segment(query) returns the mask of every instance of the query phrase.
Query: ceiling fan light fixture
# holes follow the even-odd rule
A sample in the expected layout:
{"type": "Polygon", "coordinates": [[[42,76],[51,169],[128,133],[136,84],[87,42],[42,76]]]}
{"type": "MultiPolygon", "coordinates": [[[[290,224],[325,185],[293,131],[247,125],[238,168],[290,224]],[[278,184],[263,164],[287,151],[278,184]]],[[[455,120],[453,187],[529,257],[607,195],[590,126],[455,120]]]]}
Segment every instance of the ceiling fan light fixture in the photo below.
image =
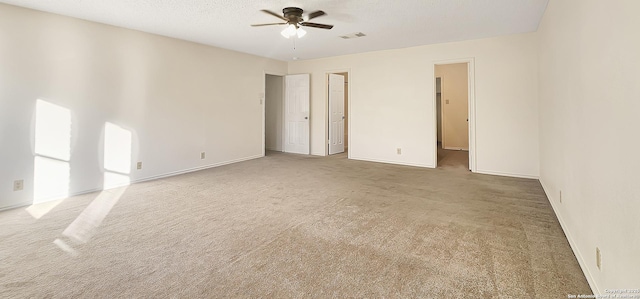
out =
{"type": "Polygon", "coordinates": [[[300,38],[301,38],[306,35],[307,32],[303,29],[302,28],[298,28],[296,32],[297,32],[297,37],[300,38]]]}
{"type": "Polygon", "coordinates": [[[295,25],[294,24],[290,24],[287,28],[282,31],[281,34],[282,35],[286,38],[292,37],[296,35],[297,29],[295,25]]]}

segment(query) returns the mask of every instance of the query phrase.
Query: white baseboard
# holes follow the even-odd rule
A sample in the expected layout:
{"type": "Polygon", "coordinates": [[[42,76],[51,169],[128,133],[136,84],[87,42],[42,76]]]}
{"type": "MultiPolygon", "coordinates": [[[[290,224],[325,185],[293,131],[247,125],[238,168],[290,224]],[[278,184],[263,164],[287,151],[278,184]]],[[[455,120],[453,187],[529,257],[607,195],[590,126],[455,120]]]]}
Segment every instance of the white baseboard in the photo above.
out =
{"type": "MultiPolygon", "coordinates": [[[[220,162],[192,168],[171,172],[159,175],[142,178],[130,181],[129,185],[137,183],[159,179],[188,173],[207,169],[226,165],[250,160],[265,157],[261,154],[227,161],[220,162]]],[[[94,188],[71,193],[70,193],[64,198],[67,198],[81,195],[106,190],[101,188],[94,188]]],[[[0,208],[0,212],[1,211],[19,208],[31,205],[31,202],[23,202],[16,204],[0,208]]],[[[113,186],[108,189],[116,188],[120,186],[113,186]]],[[[51,199],[54,200],[58,200],[61,198],[51,199]]]]}
{"type": "MultiPolygon", "coordinates": [[[[45,199],[41,202],[38,203],[44,203],[59,200],[68,198],[81,195],[87,194],[95,192],[103,191],[105,189],[95,188],[93,189],[89,189],[70,193],[62,198],[58,197],[56,197],[49,199],[45,199]]],[[[29,206],[33,204],[32,202],[22,202],[17,204],[0,208],[0,212],[2,211],[14,209],[29,206]]]]}
{"type": "Polygon", "coordinates": [[[574,253],[583,272],[592,291],[595,295],[602,294],[593,277],[587,266],[585,259],[576,245],[574,240],[563,219],[559,212],[555,198],[551,196],[543,181],[539,180],[540,183],[551,205],[565,235],[566,236],[570,246],[574,253]]]}
{"type": "Polygon", "coordinates": [[[349,159],[363,161],[373,162],[390,164],[399,165],[410,166],[428,168],[434,168],[434,166],[433,165],[429,165],[417,163],[404,162],[400,161],[393,161],[377,159],[363,158],[350,156],[349,159]]]}
{"type": "Polygon", "coordinates": [[[476,173],[483,174],[494,175],[510,177],[522,178],[531,179],[539,179],[539,176],[524,174],[512,173],[504,172],[500,172],[487,170],[483,170],[477,169],[476,173]]]}
{"type": "Polygon", "coordinates": [[[159,175],[142,178],[131,181],[132,184],[142,182],[164,178],[178,175],[193,172],[202,170],[226,165],[241,162],[250,160],[264,157],[261,153],[260,155],[256,155],[242,158],[238,159],[220,162],[192,168],[167,173],[159,175]]]}
{"type": "Polygon", "coordinates": [[[30,205],[29,203],[22,203],[22,202],[20,203],[11,205],[0,208],[0,212],[4,211],[9,210],[15,209],[23,207],[30,205]]]}

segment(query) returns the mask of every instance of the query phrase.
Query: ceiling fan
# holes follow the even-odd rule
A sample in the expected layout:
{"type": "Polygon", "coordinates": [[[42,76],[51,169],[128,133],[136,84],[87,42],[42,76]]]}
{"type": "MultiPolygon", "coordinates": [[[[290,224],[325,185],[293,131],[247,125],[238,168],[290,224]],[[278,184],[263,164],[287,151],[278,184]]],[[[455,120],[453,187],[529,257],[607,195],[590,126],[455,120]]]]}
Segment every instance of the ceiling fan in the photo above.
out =
{"type": "Polygon", "coordinates": [[[276,25],[289,25],[281,33],[284,37],[289,38],[297,35],[298,38],[303,37],[307,32],[300,27],[304,26],[330,30],[334,27],[331,25],[307,22],[310,20],[327,14],[320,10],[311,13],[303,17],[303,9],[295,7],[287,7],[283,9],[283,16],[268,10],[260,10],[263,12],[278,18],[285,22],[276,23],[256,24],[250,25],[254,27],[276,25]]]}

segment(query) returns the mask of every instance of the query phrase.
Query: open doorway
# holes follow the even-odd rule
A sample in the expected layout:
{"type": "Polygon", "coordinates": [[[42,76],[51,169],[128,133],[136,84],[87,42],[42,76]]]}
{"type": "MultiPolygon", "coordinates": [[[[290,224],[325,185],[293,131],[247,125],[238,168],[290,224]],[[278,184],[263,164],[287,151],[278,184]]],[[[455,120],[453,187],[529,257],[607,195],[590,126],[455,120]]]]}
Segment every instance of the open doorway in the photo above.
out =
{"type": "Polygon", "coordinates": [[[285,75],[265,73],[265,87],[264,92],[260,96],[260,104],[264,102],[263,109],[264,116],[263,129],[263,154],[267,156],[269,151],[272,153],[277,151],[282,152],[308,155],[310,151],[310,74],[305,74],[285,75]]]}
{"type": "Polygon", "coordinates": [[[283,117],[284,105],[284,76],[265,74],[264,114],[265,128],[264,141],[265,155],[269,155],[269,153],[284,151],[283,146],[283,137],[284,133],[283,125],[284,121],[283,117]]]}
{"type": "Polygon", "coordinates": [[[437,168],[444,168],[470,169],[470,137],[469,114],[470,109],[469,80],[469,62],[460,63],[440,64],[435,65],[435,86],[436,94],[435,98],[436,102],[437,138],[436,142],[437,146],[437,168]]]}
{"type": "Polygon", "coordinates": [[[349,84],[349,72],[343,72],[327,73],[328,109],[328,155],[340,154],[348,152],[349,141],[348,126],[349,116],[348,118],[349,84]]]}

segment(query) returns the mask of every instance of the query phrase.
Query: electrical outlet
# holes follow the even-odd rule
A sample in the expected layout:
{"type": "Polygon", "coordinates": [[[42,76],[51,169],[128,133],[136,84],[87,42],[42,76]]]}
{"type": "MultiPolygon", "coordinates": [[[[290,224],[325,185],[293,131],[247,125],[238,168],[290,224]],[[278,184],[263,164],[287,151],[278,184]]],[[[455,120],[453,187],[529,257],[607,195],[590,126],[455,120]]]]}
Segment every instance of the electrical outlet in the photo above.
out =
{"type": "Polygon", "coordinates": [[[449,102],[449,99],[446,99],[446,104],[449,104],[450,100],[449,102]]]}
{"type": "Polygon", "coordinates": [[[18,180],[14,181],[13,190],[14,191],[20,191],[24,189],[24,182],[21,178],[21,180],[18,180]]]}
{"type": "Polygon", "coordinates": [[[402,154],[402,149],[401,148],[397,148],[397,154],[400,155],[402,154]]]}
{"type": "Polygon", "coordinates": [[[201,156],[200,154],[201,159],[205,159],[206,154],[204,153],[206,152],[201,152],[201,156]]]}
{"type": "Polygon", "coordinates": [[[137,162],[137,169],[140,170],[141,170],[143,166],[142,163],[143,162],[137,162]]]}
{"type": "Polygon", "coordinates": [[[559,193],[559,202],[562,203],[562,190],[560,190],[559,193]]]}
{"type": "Polygon", "coordinates": [[[601,256],[601,252],[599,248],[597,246],[596,249],[596,264],[599,270],[601,270],[602,261],[601,256]]]}

